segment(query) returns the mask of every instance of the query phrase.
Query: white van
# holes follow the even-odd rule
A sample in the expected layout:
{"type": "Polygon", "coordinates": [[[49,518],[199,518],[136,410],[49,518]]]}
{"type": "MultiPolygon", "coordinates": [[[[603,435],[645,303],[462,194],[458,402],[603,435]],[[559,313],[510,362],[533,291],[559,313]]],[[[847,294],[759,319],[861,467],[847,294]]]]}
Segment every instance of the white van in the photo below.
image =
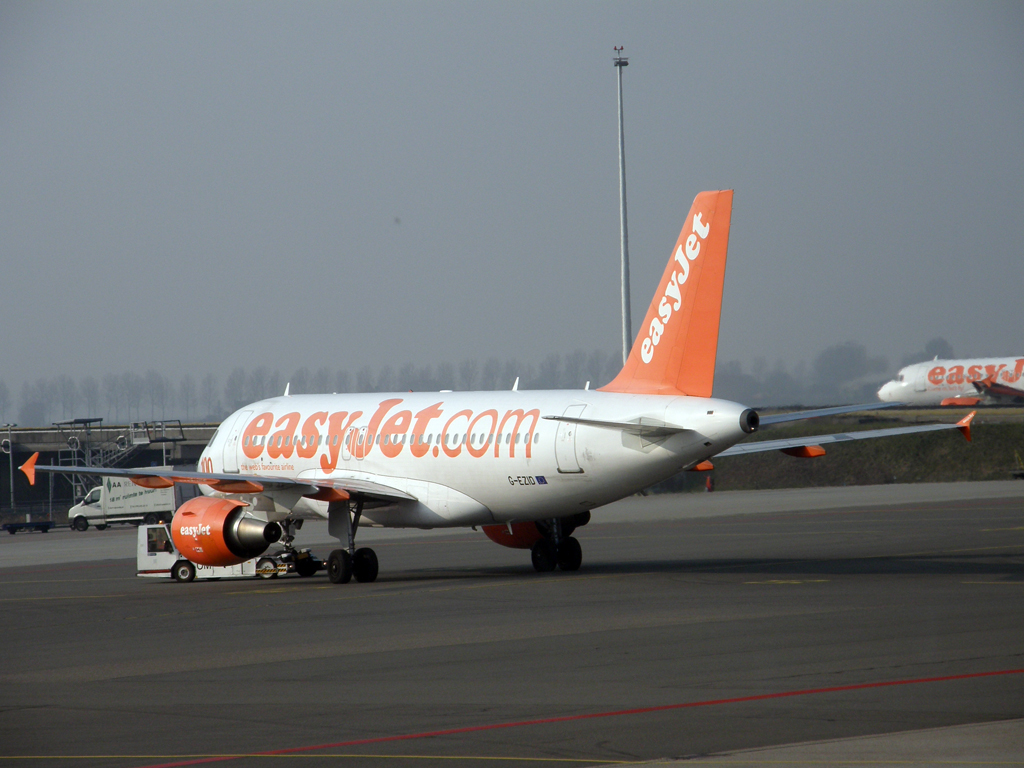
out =
{"type": "Polygon", "coordinates": [[[170,521],[176,508],[175,488],[165,488],[149,489],[140,487],[127,478],[107,477],[103,485],[91,489],[83,500],[68,511],[68,520],[71,528],[78,531],[86,531],[92,523],[98,530],[103,530],[109,525],[115,523],[153,524],[170,521]]]}

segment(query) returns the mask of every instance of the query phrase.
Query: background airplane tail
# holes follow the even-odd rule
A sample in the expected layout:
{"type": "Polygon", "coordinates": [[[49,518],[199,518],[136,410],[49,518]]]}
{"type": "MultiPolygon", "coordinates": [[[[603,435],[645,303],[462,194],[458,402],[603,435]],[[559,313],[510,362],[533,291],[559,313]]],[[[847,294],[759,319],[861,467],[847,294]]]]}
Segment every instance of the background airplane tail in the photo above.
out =
{"type": "Polygon", "coordinates": [[[600,389],[604,391],[641,394],[668,394],[710,397],[712,393],[733,195],[733,190],[701,192],[695,199],[649,309],[624,367],[613,381],[600,389]]]}

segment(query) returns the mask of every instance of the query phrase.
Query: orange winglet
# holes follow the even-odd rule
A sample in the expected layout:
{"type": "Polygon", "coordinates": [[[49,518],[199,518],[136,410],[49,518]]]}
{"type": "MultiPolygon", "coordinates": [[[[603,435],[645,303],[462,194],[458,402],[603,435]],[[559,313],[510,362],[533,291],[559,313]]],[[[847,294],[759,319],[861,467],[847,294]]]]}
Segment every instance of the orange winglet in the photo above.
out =
{"type": "Polygon", "coordinates": [[[36,452],[23,464],[19,468],[28,478],[30,485],[35,485],[35,465],[40,453],[36,452]]]}
{"type": "Polygon", "coordinates": [[[259,483],[243,480],[212,480],[205,483],[215,490],[224,493],[261,493],[263,490],[263,485],[259,483]]]}
{"type": "Polygon", "coordinates": [[[943,399],[940,403],[940,406],[972,406],[976,405],[980,402],[980,398],[968,397],[952,397],[943,399]]]}
{"type": "Polygon", "coordinates": [[[795,457],[810,458],[824,456],[826,453],[825,449],[819,445],[809,445],[780,449],[782,453],[795,457]]]}
{"type": "Polygon", "coordinates": [[[317,493],[307,497],[315,500],[331,502],[338,502],[345,501],[350,499],[350,495],[347,491],[330,487],[323,487],[318,490],[317,493]]]}
{"type": "Polygon", "coordinates": [[[964,436],[967,441],[971,442],[971,434],[970,425],[976,415],[976,411],[972,411],[957,423],[957,427],[964,436]]]}
{"type": "Polygon", "coordinates": [[[163,477],[143,475],[131,476],[129,479],[138,486],[149,489],[156,489],[169,488],[174,486],[173,480],[163,477]]]}
{"type": "Polygon", "coordinates": [[[712,462],[704,460],[688,470],[696,472],[710,471],[714,469],[712,462]]]}

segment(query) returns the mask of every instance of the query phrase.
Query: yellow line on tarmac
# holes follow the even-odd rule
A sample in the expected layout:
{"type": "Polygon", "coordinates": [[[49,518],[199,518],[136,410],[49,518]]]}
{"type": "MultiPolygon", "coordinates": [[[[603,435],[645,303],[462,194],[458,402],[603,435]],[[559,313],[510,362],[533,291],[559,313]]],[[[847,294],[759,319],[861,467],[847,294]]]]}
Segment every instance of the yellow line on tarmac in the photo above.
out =
{"type": "Polygon", "coordinates": [[[621,578],[623,574],[596,574],[592,575],[565,576],[555,579],[538,579],[530,581],[521,579],[474,585],[462,585],[446,587],[437,587],[425,589],[428,592],[438,592],[481,589],[493,587],[532,586],[543,586],[564,584],[587,580],[599,580],[617,578],[621,578]]]}
{"type": "Polygon", "coordinates": [[[627,764],[627,761],[571,758],[553,758],[533,757],[461,755],[417,755],[363,754],[320,753],[316,754],[301,755],[305,757],[365,758],[380,759],[444,760],[463,760],[522,762],[555,763],[574,763],[590,765],[601,764],[627,764]]]}
{"type": "Polygon", "coordinates": [[[74,579],[73,581],[66,579],[36,580],[28,580],[0,581],[0,587],[15,586],[25,584],[60,583],[64,584],[73,583],[77,584],[87,582],[114,581],[134,581],[138,578],[135,575],[128,577],[102,578],[98,579],[74,579]]]}
{"type": "Polygon", "coordinates": [[[38,601],[61,600],[99,599],[113,598],[127,596],[126,594],[108,594],[106,595],[76,595],[62,596],[40,597],[8,598],[0,598],[0,602],[38,601]]]}
{"type": "MultiPolygon", "coordinates": [[[[428,593],[505,587],[544,586],[572,583],[587,580],[622,578],[624,574],[597,574],[587,575],[564,576],[556,579],[527,579],[505,580],[478,584],[413,588],[385,589],[357,594],[342,595],[333,599],[340,600],[367,599],[375,597],[400,596],[428,593]]],[[[224,595],[258,595],[285,592],[303,592],[315,590],[333,590],[344,589],[345,585],[322,584],[314,586],[298,585],[291,587],[266,588],[225,592],[224,595]]]]}
{"type": "Polygon", "coordinates": [[[581,758],[533,757],[464,755],[419,755],[356,753],[310,753],[271,754],[261,753],[159,754],[104,754],[82,755],[0,755],[0,761],[11,760],[163,760],[239,759],[296,758],[357,758],[407,760],[497,761],[508,762],[551,763],[564,763],[594,765],[599,764],[628,764],[633,761],[581,758]]]}
{"type": "Polygon", "coordinates": [[[916,759],[864,760],[840,759],[842,758],[813,760],[779,759],[773,760],[759,759],[742,760],[734,759],[724,759],[711,757],[706,759],[686,759],[685,765],[709,765],[754,766],[770,765],[787,766],[793,765],[810,766],[832,766],[838,768],[842,766],[1006,766],[1024,766],[1024,761],[989,761],[916,759]]]}
{"type": "Polygon", "coordinates": [[[921,556],[936,556],[968,552],[1014,548],[1020,548],[1021,544],[1014,545],[1010,544],[1003,544],[1005,545],[942,550],[930,550],[914,552],[901,553],[893,555],[875,555],[868,558],[855,558],[858,559],[890,559],[902,557],[921,556]]]}

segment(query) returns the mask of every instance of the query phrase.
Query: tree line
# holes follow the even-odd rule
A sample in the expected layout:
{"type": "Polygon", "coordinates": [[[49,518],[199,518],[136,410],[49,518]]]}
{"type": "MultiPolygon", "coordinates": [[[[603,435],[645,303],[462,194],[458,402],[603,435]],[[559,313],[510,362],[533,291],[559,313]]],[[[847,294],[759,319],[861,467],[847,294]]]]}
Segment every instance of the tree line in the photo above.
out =
{"type": "MultiPolygon", "coordinates": [[[[459,363],[443,362],[437,365],[365,366],[357,370],[303,367],[287,375],[263,365],[249,370],[237,367],[225,373],[185,374],[175,378],[154,370],[83,377],[76,380],[67,375],[24,381],[16,401],[5,382],[0,381],[0,424],[13,420],[21,426],[41,426],[74,418],[102,418],[109,423],[179,419],[185,422],[216,422],[247,403],[282,394],[287,384],[291,394],[322,393],[510,389],[518,377],[520,389],[573,389],[602,386],[612,380],[622,366],[617,353],[576,351],[564,354],[552,353],[536,364],[510,359],[465,360],[459,363]]],[[[879,385],[894,374],[884,356],[871,356],[863,345],[847,342],[824,349],[809,364],[802,362],[790,368],[780,361],[771,366],[761,358],[747,368],[738,361],[718,361],[714,395],[758,407],[872,401],[879,385]]],[[[900,366],[938,356],[953,357],[953,348],[942,338],[930,341],[923,350],[903,356],[900,366]]]]}
{"type": "Polygon", "coordinates": [[[154,370],[83,377],[77,380],[65,375],[23,382],[16,404],[7,385],[0,380],[0,422],[15,421],[21,426],[41,426],[74,418],[101,418],[110,423],[180,419],[184,422],[216,422],[247,403],[283,394],[287,384],[290,394],[322,393],[510,389],[518,377],[521,389],[557,389],[595,387],[610,381],[621,369],[620,357],[598,350],[549,355],[537,364],[491,358],[481,363],[475,359],[421,366],[408,363],[396,368],[387,364],[376,369],[366,366],[354,371],[324,367],[313,370],[304,366],[288,375],[262,365],[252,369],[236,367],[219,376],[212,372],[199,377],[189,372],[175,378],[154,370]]]}

